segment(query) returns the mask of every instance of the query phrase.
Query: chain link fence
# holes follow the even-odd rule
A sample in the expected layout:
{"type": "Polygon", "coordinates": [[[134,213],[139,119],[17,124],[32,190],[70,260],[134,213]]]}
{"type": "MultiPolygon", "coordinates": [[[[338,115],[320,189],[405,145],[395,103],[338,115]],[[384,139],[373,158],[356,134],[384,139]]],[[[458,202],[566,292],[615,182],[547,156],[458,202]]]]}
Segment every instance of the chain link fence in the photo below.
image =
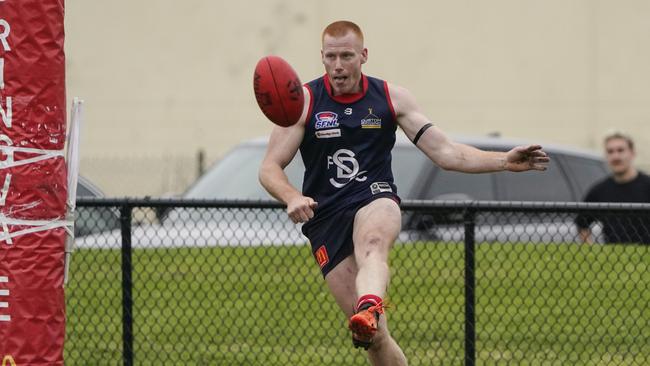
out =
{"type": "MultiPolygon", "coordinates": [[[[365,351],[353,349],[346,319],[328,291],[307,243],[279,204],[267,202],[224,202],[157,200],[85,200],[79,201],[77,249],[72,257],[70,281],[66,288],[68,322],[65,355],[67,365],[367,365],[365,351]]],[[[388,297],[392,307],[387,311],[392,334],[407,355],[410,365],[525,365],[650,365],[650,244],[650,205],[600,205],[571,203],[403,202],[403,229],[390,257],[392,276],[388,297]],[[632,230],[624,242],[610,243],[610,230],[632,230]],[[589,227],[594,244],[583,244],[579,238],[577,225],[589,227]]]]}

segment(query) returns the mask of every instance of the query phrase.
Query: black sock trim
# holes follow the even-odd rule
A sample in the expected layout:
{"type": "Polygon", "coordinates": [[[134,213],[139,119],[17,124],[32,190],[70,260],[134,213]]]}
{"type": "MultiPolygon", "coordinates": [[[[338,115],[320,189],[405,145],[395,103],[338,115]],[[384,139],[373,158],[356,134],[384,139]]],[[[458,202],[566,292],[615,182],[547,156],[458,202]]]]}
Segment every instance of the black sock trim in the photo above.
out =
{"type": "Polygon", "coordinates": [[[369,302],[365,302],[357,309],[357,313],[358,312],[365,310],[366,310],[372,306],[373,306],[373,304],[369,302]]]}

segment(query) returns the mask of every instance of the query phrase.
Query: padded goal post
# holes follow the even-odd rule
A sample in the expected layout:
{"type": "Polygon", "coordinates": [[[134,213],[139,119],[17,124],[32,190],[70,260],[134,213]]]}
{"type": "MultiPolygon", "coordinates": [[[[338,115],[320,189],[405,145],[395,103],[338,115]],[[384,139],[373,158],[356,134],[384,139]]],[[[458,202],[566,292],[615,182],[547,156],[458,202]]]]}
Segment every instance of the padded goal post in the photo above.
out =
{"type": "Polygon", "coordinates": [[[66,133],[65,59],[64,52],[64,0],[0,0],[0,213],[0,360],[3,365],[63,365],[63,347],[65,332],[65,317],[63,283],[64,277],[64,247],[67,233],[72,225],[66,219],[66,203],[67,185],[64,152],[66,133]]]}

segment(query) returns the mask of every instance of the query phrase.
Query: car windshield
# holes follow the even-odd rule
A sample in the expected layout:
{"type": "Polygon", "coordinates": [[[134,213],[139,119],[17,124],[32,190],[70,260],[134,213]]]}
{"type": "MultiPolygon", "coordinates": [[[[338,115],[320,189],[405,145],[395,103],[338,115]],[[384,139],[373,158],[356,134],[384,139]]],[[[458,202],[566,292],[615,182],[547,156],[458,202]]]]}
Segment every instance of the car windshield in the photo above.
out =
{"type": "Polygon", "coordinates": [[[495,200],[494,174],[470,174],[453,171],[447,171],[437,168],[433,183],[426,190],[422,199],[445,200],[495,200]]]}
{"type": "Polygon", "coordinates": [[[392,168],[394,179],[398,194],[403,199],[420,198],[415,196],[414,188],[419,179],[423,179],[422,174],[430,171],[424,167],[427,165],[432,166],[432,164],[422,152],[413,146],[396,146],[392,152],[392,168]]]}
{"type": "Polygon", "coordinates": [[[567,155],[565,157],[569,170],[574,173],[572,175],[576,181],[579,190],[577,198],[582,199],[590,188],[597,182],[606,177],[608,173],[606,166],[603,161],[592,159],[576,157],[567,155]]]}
{"type": "MultiPolygon", "coordinates": [[[[235,148],[201,177],[185,194],[184,198],[207,199],[272,199],[258,181],[258,171],[266,150],[266,145],[244,145],[235,148]]],[[[396,184],[400,194],[404,198],[408,198],[413,186],[422,170],[419,168],[428,160],[419,150],[412,148],[396,147],[393,151],[392,165],[396,184]]],[[[301,189],[303,180],[304,168],[299,152],[285,170],[289,180],[296,188],[301,189]]]]}
{"type": "Polygon", "coordinates": [[[77,196],[80,197],[95,197],[98,195],[92,191],[91,190],[91,189],[87,187],[80,182],[77,185],[77,196]]]}
{"type": "MultiPolygon", "coordinates": [[[[258,181],[258,171],[266,150],[266,145],[244,145],[236,148],[228,154],[208,171],[185,193],[184,198],[209,199],[272,199],[258,181]]],[[[304,168],[301,157],[297,155],[285,170],[290,182],[300,190],[304,168]]]]}

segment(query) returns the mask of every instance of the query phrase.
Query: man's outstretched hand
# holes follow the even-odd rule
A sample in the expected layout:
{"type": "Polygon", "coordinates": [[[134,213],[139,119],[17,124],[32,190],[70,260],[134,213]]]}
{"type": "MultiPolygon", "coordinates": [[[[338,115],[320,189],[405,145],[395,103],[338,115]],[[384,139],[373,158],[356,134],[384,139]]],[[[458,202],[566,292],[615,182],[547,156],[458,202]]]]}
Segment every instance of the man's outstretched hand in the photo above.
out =
{"type": "Polygon", "coordinates": [[[293,198],[287,203],[287,213],[288,215],[294,223],[303,223],[309,221],[314,215],[314,210],[317,206],[317,202],[316,202],[310,197],[300,195],[293,198]]]}
{"type": "Polygon", "coordinates": [[[519,172],[531,170],[545,171],[547,169],[550,159],[546,153],[542,149],[541,145],[531,145],[527,146],[518,146],[514,148],[506,153],[506,170],[515,172],[519,172]]]}

